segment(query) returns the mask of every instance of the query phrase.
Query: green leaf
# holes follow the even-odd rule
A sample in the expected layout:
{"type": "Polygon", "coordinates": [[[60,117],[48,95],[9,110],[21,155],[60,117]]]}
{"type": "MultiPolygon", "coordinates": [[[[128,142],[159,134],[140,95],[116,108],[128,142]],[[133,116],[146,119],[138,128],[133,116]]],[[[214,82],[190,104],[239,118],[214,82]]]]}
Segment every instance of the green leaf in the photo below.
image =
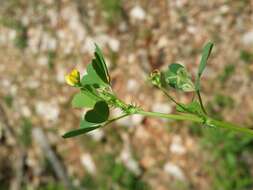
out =
{"type": "Polygon", "coordinates": [[[206,66],[207,62],[208,59],[211,53],[213,47],[213,43],[209,42],[204,46],[204,48],[202,54],[202,56],[198,70],[198,75],[200,78],[206,66]]]}
{"type": "Polygon", "coordinates": [[[102,52],[97,44],[95,44],[96,49],[95,50],[95,58],[97,58],[93,60],[96,60],[92,62],[93,66],[97,73],[104,82],[108,84],[110,83],[110,79],[108,70],[105,62],[104,57],[102,52]]]}
{"type": "Polygon", "coordinates": [[[169,69],[172,73],[177,74],[177,73],[180,68],[184,68],[184,66],[180,64],[176,63],[171,63],[173,64],[169,65],[169,69]]]}
{"type": "Polygon", "coordinates": [[[208,59],[211,53],[213,47],[213,43],[209,42],[204,46],[204,48],[202,53],[202,57],[199,65],[198,72],[196,79],[195,87],[198,92],[200,89],[200,78],[206,66],[207,62],[208,59]]]}
{"type": "Polygon", "coordinates": [[[73,99],[72,100],[72,106],[76,108],[84,108],[82,107],[92,108],[99,99],[100,98],[96,97],[89,92],[90,91],[83,90],[82,91],[74,95],[73,99]]]}
{"type": "Polygon", "coordinates": [[[91,131],[96,129],[100,127],[101,126],[97,126],[93,127],[81,128],[73,130],[72,130],[66,133],[62,136],[64,138],[68,138],[73,137],[84,134],[91,131]]]}
{"type": "Polygon", "coordinates": [[[102,123],[106,121],[107,121],[107,120],[109,116],[109,108],[107,103],[103,101],[100,101],[96,103],[93,109],[88,111],[85,116],[85,120],[92,123],[102,123]]]}
{"type": "Polygon", "coordinates": [[[196,101],[194,101],[188,104],[181,104],[179,105],[181,106],[177,105],[176,110],[180,112],[187,113],[191,113],[201,115],[205,115],[202,110],[201,107],[201,105],[196,101]]]}
{"type": "Polygon", "coordinates": [[[179,64],[175,63],[174,63],[170,65],[168,69],[163,75],[164,78],[166,83],[170,86],[174,88],[179,89],[183,91],[188,92],[195,91],[195,88],[190,76],[186,70],[185,67],[179,64]]]}
{"type": "Polygon", "coordinates": [[[81,80],[81,84],[84,86],[87,85],[91,85],[99,87],[105,87],[109,85],[105,83],[96,72],[94,68],[92,63],[90,64],[88,64],[87,69],[87,74],[83,76],[81,80]]]}
{"type": "Polygon", "coordinates": [[[99,47],[95,44],[96,48],[95,49],[94,58],[91,63],[87,66],[87,74],[82,77],[81,83],[83,86],[88,85],[92,85],[97,87],[97,88],[101,87],[105,87],[109,85],[110,83],[110,78],[106,64],[103,56],[102,52],[99,47]]]}
{"type": "Polygon", "coordinates": [[[91,131],[96,129],[102,126],[92,123],[90,123],[84,120],[82,120],[80,124],[80,128],[69,131],[63,135],[63,138],[68,138],[73,137],[84,134],[91,131]]]}

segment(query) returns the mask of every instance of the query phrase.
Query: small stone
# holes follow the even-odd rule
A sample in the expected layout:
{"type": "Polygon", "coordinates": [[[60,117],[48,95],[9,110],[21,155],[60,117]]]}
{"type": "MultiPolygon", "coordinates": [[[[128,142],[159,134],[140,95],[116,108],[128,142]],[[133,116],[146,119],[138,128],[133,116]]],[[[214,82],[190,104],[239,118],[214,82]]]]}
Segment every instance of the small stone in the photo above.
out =
{"type": "Polygon", "coordinates": [[[22,115],[22,116],[26,117],[30,117],[31,116],[31,112],[29,108],[26,106],[22,106],[20,110],[22,115]]]}
{"type": "Polygon", "coordinates": [[[115,52],[118,52],[120,47],[120,43],[119,40],[118,40],[114,38],[110,38],[108,42],[108,44],[111,50],[115,52]]]}
{"type": "Polygon", "coordinates": [[[48,64],[48,57],[46,56],[40,56],[39,58],[38,56],[37,63],[42,66],[47,66],[48,64]]]}
{"type": "Polygon", "coordinates": [[[56,121],[58,118],[60,111],[58,105],[52,103],[40,101],[36,103],[36,108],[35,106],[37,114],[45,118],[46,120],[51,121],[56,121]]]}
{"type": "Polygon", "coordinates": [[[146,16],[146,13],[143,9],[143,8],[139,6],[136,6],[132,8],[130,12],[130,16],[134,19],[140,20],[144,20],[146,16]]]}
{"type": "Polygon", "coordinates": [[[186,149],[182,144],[182,140],[180,136],[179,135],[175,135],[174,137],[173,135],[171,146],[170,144],[170,149],[171,153],[180,155],[185,154],[186,150],[186,149]]]}
{"type": "Polygon", "coordinates": [[[171,113],[172,111],[172,109],[170,105],[163,103],[154,103],[152,106],[152,111],[155,112],[167,113],[171,113]]]}
{"type": "Polygon", "coordinates": [[[94,162],[91,156],[92,155],[85,153],[87,154],[82,154],[80,159],[81,163],[87,171],[89,173],[93,175],[96,173],[96,167],[94,162]]]}
{"type": "Polygon", "coordinates": [[[184,179],[186,179],[184,174],[181,168],[177,165],[171,162],[167,162],[164,166],[164,171],[173,177],[179,180],[184,181],[186,180],[184,179]]]}
{"type": "Polygon", "coordinates": [[[220,7],[220,12],[223,14],[225,14],[229,12],[229,6],[228,5],[224,5],[220,7]]]}
{"type": "Polygon", "coordinates": [[[253,43],[253,30],[250,31],[246,33],[242,36],[242,43],[245,45],[252,45],[253,43]]]}
{"type": "Polygon", "coordinates": [[[130,92],[135,92],[139,90],[139,83],[134,79],[129,79],[127,82],[127,90],[130,92]]]}
{"type": "Polygon", "coordinates": [[[88,135],[92,137],[93,140],[97,141],[97,142],[102,140],[104,138],[104,134],[103,130],[99,129],[96,129],[96,130],[89,132],[88,135]]]}
{"type": "Polygon", "coordinates": [[[133,160],[133,157],[130,151],[129,145],[127,144],[122,151],[120,155],[120,158],[121,160],[127,168],[131,171],[136,175],[139,175],[141,171],[140,170],[138,163],[134,158],[133,160]]]}

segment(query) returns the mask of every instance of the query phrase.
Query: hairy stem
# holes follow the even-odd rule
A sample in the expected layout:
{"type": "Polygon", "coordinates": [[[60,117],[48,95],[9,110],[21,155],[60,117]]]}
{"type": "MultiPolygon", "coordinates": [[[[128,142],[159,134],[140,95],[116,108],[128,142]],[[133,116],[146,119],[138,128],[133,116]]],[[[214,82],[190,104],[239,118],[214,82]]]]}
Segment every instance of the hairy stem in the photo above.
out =
{"type": "Polygon", "coordinates": [[[146,116],[150,116],[164,118],[176,120],[186,120],[195,122],[202,123],[204,122],[203,118],[200,117],[192,114],[170,114],[155,112],[139,111],[135,114],[138,114],[146,116]]]}
{"type": "Polygon", "coordinates": [[[221,128],[228,129],[236,131],[243,132],[243,133],[253,135],[253,130],[246,128],[240,126],[229,122],[221,121],[214,119],[213,119],[209,117],[205,119],[202,117],[196,115],[190,114],[168,114],[156,112],[139,111],[135,114],[138,114],[146,116],[150,116],[154,117],[165,118],[175,120],[185,120],[194,122],[198,123],[207,124],[205,125],[221,128]]]}

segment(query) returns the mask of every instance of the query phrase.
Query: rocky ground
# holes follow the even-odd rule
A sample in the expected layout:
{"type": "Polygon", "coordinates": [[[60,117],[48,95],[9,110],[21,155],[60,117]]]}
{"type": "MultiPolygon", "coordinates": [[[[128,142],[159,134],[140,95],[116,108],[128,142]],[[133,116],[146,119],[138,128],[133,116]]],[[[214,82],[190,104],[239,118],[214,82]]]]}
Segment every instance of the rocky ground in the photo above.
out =
{"type": "MultiPolygon", "coordinates": [[[[64,75],[75,67],[83,73],[93,54],[95,41],[102,48],[111,74],[114,90],[120,98],[127,102],[137,104],[148,110],[170,113],[175,112],[175,107],[161,92],[151,86],[147,79],[151,71],[157,69],[165,69],[172,61],[184,64],[192,74],[196,74],[197,66],[199,62],[203,45],[208,41],[213,41],[215,46],[202,82],[204,101],[210,113],[218,117],[253,128],[253,24],[253,0],[234,1],[230,0],[199,1],[181,0],[170,1],[140,0],[136,1],[114,0],[43,0],[39,1],[25,0],[1,0],[0,5],[0,159],[0,189],[68,189],[72,186],[77,189],[153,189],[157,190],[196,189],[206,190],[217,189],[253,189],[253,179],[252,138],[225,131],[216,131],[188,123],[134,116],[119,121],[106,128],[97,130],[87,135],[72,139],[64,139],[60,136],[68,130],[78,127],[80,117],[84,111],[71,108],[70,102],[75,90],[65,84],[64,75]]],[[[177,93],[172,90],[171,94],[182,102],[188,102],[192,99],[190,94],[177,93]]]]}

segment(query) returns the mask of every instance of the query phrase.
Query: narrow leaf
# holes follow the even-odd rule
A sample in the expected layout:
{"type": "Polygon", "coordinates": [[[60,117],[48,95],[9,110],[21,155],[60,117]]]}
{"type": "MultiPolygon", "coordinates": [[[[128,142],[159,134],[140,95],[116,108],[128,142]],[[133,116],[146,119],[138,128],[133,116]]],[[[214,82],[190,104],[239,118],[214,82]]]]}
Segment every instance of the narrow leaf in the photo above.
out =
{"type": "Polygon", "coordinates": [[[68,138],[73,137],[87,133],[100,127],[102,126],[100,125],[99,125],[85,121],[86,120],[82,120],[80,123],[80,128],[69,131],[63,135],[63,138],[68,138]]]}
{"type": "Polygon", "coordinates": [[[206,66],[207,62],[208,59],[211,53],[213,47],[213,43],[209,42],[204,46],[204,48],[202,54],[202,56],[198,70],[198,77],[200,78],[206,66]]]}
{"type": "Polygon", "coordinates": [[[73,130],[72,130],[66,133],[62,136],[64,138],[68,138],[73,137],[84,134],[91,131],[96,129],[100,127],[101,126],[96,126],[94,127],[85,128],[81,128],[73,130]]]}

